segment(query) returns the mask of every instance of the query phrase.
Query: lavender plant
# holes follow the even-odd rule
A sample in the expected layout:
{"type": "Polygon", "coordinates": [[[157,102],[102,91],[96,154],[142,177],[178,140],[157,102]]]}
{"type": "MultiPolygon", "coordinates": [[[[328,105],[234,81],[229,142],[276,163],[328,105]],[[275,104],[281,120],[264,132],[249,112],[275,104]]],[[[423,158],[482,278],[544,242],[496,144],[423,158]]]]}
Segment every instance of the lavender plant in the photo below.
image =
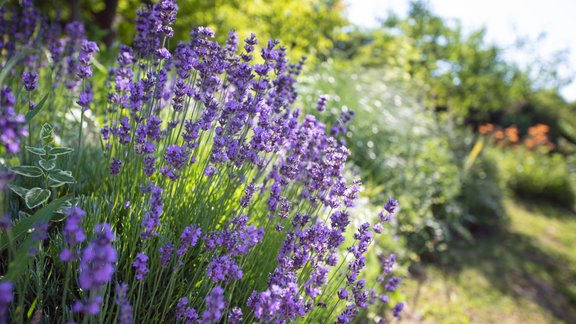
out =
{"type": "MultiPolygon", "coordinates": [[[[172,53],[168,48],[178,7],[174,0],[164,0],[139,10],[134,45],[121,47],[104,87],[90,86],[91,64],[97,46],[83,39],[81,25],[68,25],[64,39],[69,51],[52,68],[59,77],[68,79],[64,86],[79,93],[77,102],[82,112],[92,109],[99,115],[102,152],[98,161],[87,161],[81,158],[90,145],[79,145],[93,129],[84,129],[83,112],[80,119],[76,174],[54,168],[53,157],[73,151],[57,146],[25,147],[31,153],[41,157],[38,167],[11,167],[16,172],[24,176],[36,175],[49,177],[58,172],[59,183],[94,182],[97,192],[78,191],[77,207],[67,206],[65,222],[54,223],[53,232],[38,239],[47,242],[35,257],[33,266],[41,279],[34,290],[22,279],[2,282],[0,316],[9,315],[15,323],[29,320],[32,313],[48,321],[117,322],[121,323],[163,321],[194,323],[286,322],[303,321],[347,323],[375,301],[388,302],[387,295],[398,287],[399,279],[391,277],[385,286],[362,278],[370,246],[381,232],[382,224],[392,219],[398,210],[396,201],[391,199],[373,223],[364,221],[355,232],[350,219],[362,185],[359,179],[350,180],[345,167],[349,152],[344,142],[333,137],[321,121],[293,107],[297,96],[295,83],[305,60],[291,65],[278,41],[268,41],[257,54],[258,39],[252,34],[241,43],[233,30],[223,46],[213,40],[214,33],[204,26],[193,29],[188,42],[179,42],[172,53]],[[90,106],[94,94],[108,91],[106,107],[90,106]],[[95,164],[93,174],[79,173],[81,163],[95,164]],[[44,299],[36,303],[32,292],[48,289],[44,299]],[[106,165],[106,176],[100,176],[98,165],[106,165]],[[15,295],[11,294],[13,286],[21,288],[15,295]],[[14,299],[19,306],[9,306],[14,299]]],[[[325,98],[318,99],[318,111],[324,110],[325,98]]],[[[345,121],[337,131],[346,132],[345,121]]],[[[394,316],[403,306],[396,306],[394,316]]]]}

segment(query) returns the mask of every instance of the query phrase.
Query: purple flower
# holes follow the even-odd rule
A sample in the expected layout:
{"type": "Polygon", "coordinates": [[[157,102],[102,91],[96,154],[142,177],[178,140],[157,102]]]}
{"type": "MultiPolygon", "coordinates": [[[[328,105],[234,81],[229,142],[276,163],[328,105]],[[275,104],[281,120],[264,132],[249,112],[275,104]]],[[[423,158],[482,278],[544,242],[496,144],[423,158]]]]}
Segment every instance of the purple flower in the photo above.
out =
{"type": "Polygon", "coordinates": [[[236,263],[235,260],[226,255],[212,259],[208,267],[208,277],[214,282],[219,282],[221,281],[230,282],[233,280],[237,280],[241,279],[243,275],[242,271],[236,263]]]}
{"type": "Polygon", "coordinates": [[[401,278],[393,276],[393,277],[390,278],[385,286],[385,289],[390,292],[392,292],[396,290],[397,289],[401,282],[401,278]]]}
{"type": "Polygon", "coordinates": [[[328,98],[326,95],[321,95],[323,96],[320,96],[317,102],[317,104],[316,109],[321,112],[325,111],[326,107],[326,105],[328,98]]]}
{"type": "Polygon", "coordinates": [[[144,239],[148,239],[152,237],[157,235],[156,228],[160,226],[160,217],[163,211],[162,192],[162,187],[152,185],[149,189],[146,189],[151,192],[151,197],[149,201],[150,205],[150,210],[145,213],[142,219],[142,223],[141,224],[145,231],[141,234],[144,239]]]}
{"type": "Polygon", "coordinates": [[[134,39],[134,48],[143,58],[150,54],[153,54],[155,49],[160,48],[162,39],[165,38],[171,38],[173,35],[172,25],[175,20],[178,7],[174,0],[164,0],[151,6],[137,11],[136,26],[136,35],[134,39]]]}
{"type": "Polygon", "coordinates": [[[348,323],[352,321],[356,315],[358,311],[355,305],[347,305],[345,310],[338,316],[337,321],[336,323],[341,324],[348,323]]]}
{"type": "Polygon", "coordinates": [[[110,281],[114,272],[114,264],[117,259],[117,253],[115,249],[111,244],[115,239],[114,235],[111,230],[109,224],[103,223],[95,226],[96,237],[83,251],[79,267],[80,272],[79,281],[80,287],[85,290],[90,290],[95,291],[99,290],[102,286],[110,281]]]}
{"type": "Polygon", "coordinates": [[[16,102],[13,94],[11,88],[3,85],[0,91],[0,142],[9,154],[17,154],[20,150],[20,142],[23,137],[28,136],[28,132],[24,115],[16,113],[14,109],[14,106],[16,102]]]}
{"type": "Polygon", "coordinates": [[[204,175],[208,176],[206,177],[212,177],[216,172],[217,174],[217,169],[213,166],[212,165],[208,165],[205,170],[204,175]]]}
{"type": "Polygon", "coordinates": [[[133,266],[136,270],[136,279],[139,280],[143,280],[149,271],[147,264],[149,258],[143,253],[138,253],[134,261],[133,262],[133,266]]]}
{"type": "Polygon", "coordinates": [[[9,212],[4,212],[0,217],[0,230],[5,230],[9,229],[12,225],[11,217],[9,212]]]}
{"type": "Polygon", "coordinates": [[[99,50],[97,44],[94,42],[83,40],[82,42],[81,49],[79,54],[78,59],[80,63],[78,72],[77,73],[77,77],[81,80],[86,79],[92,76],[91,63],[92,58],[94,53],[99,50]]]}
{"type": "Polygon", "coordinates": [[[400,314],[404,308],[404,303],[400,302],[401,303],[397,303],[393,308],[393,316],[397,318],[401,317],[400,316],[400,314]]]}
{"type": "Polygon", "coordinates": [[[34,232],[32,234],[32,239],[35,241],[43,241],[47,239],[48,239],[48,231],[50,224],[47,223],[43,221],[40,221],[40,222],[36,224],[34,228],[34,232]]]}
{"type": "Polygon", "coordinates": [[[174,245],[170,243],[167,243],[160,247],[159,251],[161,255],[161,265],[163,268],[167,268],[172,258],[174,249],[174,245]]]}
{"type": "Polygon", "coordinates": [[[99,313],[100,311],[100,306],[103,301],[103,297],[101,296],[96,296],[94,297],[89,299],[83,302],[81,301],[77,301],[73,304],[72,308],[73,312],[85,314],[90,315],[95,315],[99,313]]]}
{"type": "Polygon", "coordinates": [[[248,300],[247,305],[254,313],[254,317],[266,322],[271,322],[276,319],[278,322],[287,321],[293,322],[298,317],[303,317],[309,309],[304,302],[304,298],[300,295],[298,285],[294,283],[288,283],[285,289],[273,284],[268,290],[260,293],[254,291],[248,300]]]}
{"type": "Polygon", "coordinates": [[[177,304],[176,317],[177,320],[185,320],[187,324],[189,324],[196,323],[199,317],[195,309],[188,306],[189,302],[187,298],[183,296],[177,304]]]}
{"type": "Polygon", "coordinates": [[[380,262],[385,275],[391,274],[390,273],[396,261],[396,256],[393,252],[388,258],[386,258],[382,256],[380,258],[380,262]]]}
{"type": "Polygon", "coordinates": [[[115,295],[115,302],[120,308],[118,320],[118,324],[132,324],[133,322],[132,306],[130,304],[126,296],[129,288],[128,284],[121,284],[116,286],[115,295]]]}
{"type": "Polygon", "coordinates": [[[175,145],[171,145],[167,148],[165,157],[166,161],[169,165],[166,166],[161,169],[161,173],[165,176],[169,177],[172,180],[177,180],[179,177],[178,171],[182,169],[187,163],[189,161],[190,151],[184,146],[175,145]]]}
{"type": "Polygon", "coordinates": [[[349,295],[348,291],[344,288],[342,288],[338,291],[338,295],[339,299],[343,300],[347,300],[349,295]]]}
{"type": "MultiPolygon", "coordinates": [[[[117,253],[111,243],[116,239],[110,228],[110,224],[104,223],[95,226],[96,237],[83,251],[79,266],[80,275],[79,276],[79,285],[83,290],[98,291],[107,283],[111,281],[114,271],[114,265],[117,259],[117,253]]],[[[89,299],[75,302],[72,308],[74,312],[78,312],[91,315],[97,314],[100,310],[100,305],[103,300],[103,296],[95,296],[91,295],[89,299]]]]}
{"type": "Polygon", "coordinates": [[[393,199],[389,197],[387,203],[386,203],[382,212],[380,212],[379,216],[381,220],[386,222],[391,220],[392,218],[398,210],[399,206],[398,201],[393,199]]]}
{"type": "Polygon", "coordinates": [[[207,250],[211,250],[218,246],[223,247],[230,256],[247,255],[251,248],[262,241],[264,232],[263,227],[247,226],[247,221],[248,219],[246,215],[242,215],[242,216],[234,218],[227,228],[219,232],[214,232],[205,236],[205,244],[207,250]]]}
{"type": "Polygon", "coordinates": [[[167,59],[165,60],[172,58],[172,56],[170,52],[165,48],[160,48],[155,51],[156,56],[161,59],[167,59]]]}
{"type": "Polygon", "coordinates": [[[312,273],[308,282],[305,284],[306,288],[306,294],[312,298],[316,298],[321,292],[321,287],[328,282],[328,273],[329,269],[326,267],[318,265],[312,273]]]}
{"type": "Polygon", "coordinates": [[[245,194],[242,199],[240,203],[241,207],[246,208],[252,199],[254,193],[256,188],[254,184],[255,183],[252,183],[245,187],[245,194]]]}
{"type": "Polygon", "coordinates": [[[110,174],[113,175],[117,175],[120,173],[122,165],[122,161],[119,160],[115,158],[113,158],[110,167],[110,174]]]}
{"type": "Polygon", "coordinates": [[[14,284],[8,281],[3,281],[5,282],[0,282],[0,323],[7,323],[7,313],[9,304],[14,300],[13,292],[14,284]]]}
{"type": "Polygon", "coordinates": [[[336,211],[330,216],[331,222],[331,224],[333,228],[338,229],[342,231],[345,231],[347,226],[349,225],[350,221],[348,212],[344,211],[336,211]]]}
{"type": "Polygon", "coordinates": [[[78,207],[70,207],[65,213],[67,217],[66,222],[63,229],[63,236],[66,243],[69,247],[64,248],[60,255],[60,259],[64,262],[74,261],[77,257],[77,249],[79,244],[85,241],[86,237],[83,230],[82,223],[82,218],[86,215],[85,211],[78,207]]]}
{"type": "Polygon", "coordinates": [[[23,72],[22,76],[24,85],[26,90],[28,91],[32,91],[36,89],[38,85],[38,73],[36,72],[23,72]]]}
{"type": "Polygon", "coordinates": [[[180,237],[180,243],[179,248],[177,252],[178,257],[182,257],[188,250],[190,248],[194,247],[197,243],[202,231],[199,227],[193,225],[191,226],[187,226],[184,230],[180,237]]]}
{"type": "Polygon", "coordinates": [[[228,323],[233,324],[238,324],[242,322],[243,318],[242,310],[238,307],[233,307],[229,313],[228,318],[228,323]]]}
{"type": "Polygon", "coordinates": [[[218,322],[222,316],[226,306],[224,295],[224,289],[219,286],[215,286],[209,294],[205,299],[206,309],[202,315],[201,324],[209,324],[218,323],[218,322]]]}
{"type": "Polygon", "coordinates": [[[93,95],[92,90],[91,88],[86,88],[85,90],[80,93],[79,99],[76,103],[85,111],[89,109],[90,109],[90,103],[91,103],[93,99],[93,95]]]}

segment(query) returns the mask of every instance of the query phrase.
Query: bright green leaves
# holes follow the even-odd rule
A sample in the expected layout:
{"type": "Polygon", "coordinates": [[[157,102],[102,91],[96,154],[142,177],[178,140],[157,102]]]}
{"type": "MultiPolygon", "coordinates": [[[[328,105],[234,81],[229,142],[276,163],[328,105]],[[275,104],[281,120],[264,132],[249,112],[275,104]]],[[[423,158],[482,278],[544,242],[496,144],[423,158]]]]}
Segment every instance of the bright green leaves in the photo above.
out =
{"type": "Polygon", "coordinates": [[[19,196],[24,199],[25,199],[26,194],[28,191],[28,189],[16,185],[10,184],[8,184],[8,187],[19,196]]]}
{"type": "Polygon", "coordinates": [[[48,150],[48,154],[52,156],[56,156],[68,154],[74,151],[72,148],[60,147],[53,147],[47,146],[48,150]]]}
{"type": "Polygon", "coordinates": [[[65,184],[71,184],[75,183],[75,180],[71,173],[71,171],[65,171],[58,169],[49,172],[48,177],[48,186],[53,187],[57,187],[61,186],[65,184]]]}
{"type": "Polygon", "coordinates": [[[44,148],[39,148],[27,146],[25,146],[25,149],[29,152],[33,154],[41,156],[46,154],[46,152],[44,148]]]}
{"type": "Polygon", "coordinates": [[[27,177],[32,177],[32,178],[41,176],[44,174],[42,169],[38,167],[34,166],[17,166],[10,169],[17,174],[27,177]]]}
{"type": "Polygon", "coordinates": [[[48,200],[51,194],[49,190],[35,187],[27,191],[27,192],[24,199],[26,204],[29,209],[32,209],[39,206],[48,200]]]}
{"type": "Polygon", "coordinates": [[[40,167],[45,171],[49,171],[53,169],[56,165],[55,159],[49,160],[40,159],[38,163],[39,163],[40,167]]]}
{"type": "Polygon", "coordinates": [[[44,124],[40,132],[40,136],[45,145],[51,144],[54,140],[54,129],[50,124],[46,123],[47,124],[44,124]]]}
{"type": "Polygon", "coordinates": [[[29,122],[37,115],[44,106],[50,94],[51,93],[49,93],[44,96],[34,108],[34,109],[28,112],[25,117],[26,121],[29,122]]]}
{"type": "Polygon", "coordinates": [[[71,171],[56,169],[56,158],[71,153],[73,149],[65,147],[54,147],[50,145],[54,142],[54,128],[46,122],[39,133],[43,143],[41,147],[26,146],[25,149],[32,154],[39,157],[38,166],[23,165],[12,167],[11,170],[17,174],[29,178],[43,178],[44,182],[43,188],[39,187],[28,189],[15,185],[9,185],[10,189],[23,199],[26,205],[30,210],[46,203],[50,198],[52,193],[50,188],[57,188],[67,184],[72,184],[76,182],[75,178],[72,175],[71,171]]]}

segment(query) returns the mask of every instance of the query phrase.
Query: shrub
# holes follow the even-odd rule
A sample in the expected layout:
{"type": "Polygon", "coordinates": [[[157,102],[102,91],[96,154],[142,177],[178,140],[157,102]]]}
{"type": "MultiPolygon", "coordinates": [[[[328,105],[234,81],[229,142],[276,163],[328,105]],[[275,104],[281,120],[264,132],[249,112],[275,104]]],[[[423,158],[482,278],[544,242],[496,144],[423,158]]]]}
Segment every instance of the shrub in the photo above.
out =
{"type": "Polygon", "coordinates": [[[574,208],[576,200],[576,195],[573,183],[573,177],[571,176],[567,162],[563,155],[556,153],[550,154],[537,151],[533,152],[521,149],[516,150],[507,150],[497,151],[496,153],[500,158],[505,179],[508,186],[514,193],[522,197],[534,199],[541,199],[553,201],[565,207],[570,209],[574,208]]]}
{"type": "MultiPolygon", "coordinates": [[[[239,50],[238,36],[232,31],[224,45],[215,42],[210,28],[194,28],[189,43],[179,42],[174,53],[163,47],[169,42],[177,10],[175,1],[165,0],[139,10],[133,47],[120,46],[117,61],[101,83],[91,79],[98,45],[85,39],[82,24],[69,23],[64,34],[41,17],[27,0],[21,10],[2,6],[3,49],[1,81],[7,80],[0,101],[10,123],[3,123],[2,133],[32,131],[23,151],[14,136],[3,136],[6,167],[19,175],[7,177],[15,194],[3,196],[1,251],[0,322],[72,322],[112,322],[175,321],[214,323],[309,321],[347,323],[376,300],[386,301],[401,281],[390,272],[391,262],[386,262],[386,286],[364,279],[368,249],[399,209],[397,201],[389,199],[376,217],[361,220],[354,231],[351,214],[362,183],[346,177],[349,151],[345,144],[327,133],[326,125],[292,106],[297,96],[294,85],[303,63],[289,64],[284,49],[271,40],[263,48],[256,64],[255,35],[248,36],[239,50]],[[21,72],[37,73],[41,81],[35,90],[29,73],[24,76],[25,92],[10,90],[22,88],[21,72]],[[56,119],[53,125],[38,122],[70,114],[74,120],[56,119]],[[95,148],[93,139],[98,130],[101,149],[95,148]],[[45,94],[37,105],[31,104],[38,94],[45,94]],[[53,158],[68,153],[62,162],[53,158]]],[[[392,315],[398,316],[403,304],[396,304],[392,315]]]]}
{"type": "MultiPolygon", "coordinates": [[[[331,126],[338,125],[338,117],[342,112],[353,111],[356,115],[344,136],[350,145],[352,161],[360,167],[365,177],[377,185],[378,191],[371,190],[376,199],[385,200],[389,194],[402,200],[402,215],[396,224],[398,232],[406,236],[410,249],[422,255],[445,250],[456,225],[462,230],[460,222],[461,210],[456,199],[460,193],[461,177],[459,162],[452,149],[451,141],[452,125],[442,122],[418,102],[415,90],[408,86],[401,76],[393,72],[370,70],[337,70],[329,64],[318,70],[316,75],[304,80],[303,99],[309,100],[320,94],[327,94],[329,98],[327,108],[334,116],[331,126]]],[[[307,100],[305,106],[313,104],[307,100]]]]}

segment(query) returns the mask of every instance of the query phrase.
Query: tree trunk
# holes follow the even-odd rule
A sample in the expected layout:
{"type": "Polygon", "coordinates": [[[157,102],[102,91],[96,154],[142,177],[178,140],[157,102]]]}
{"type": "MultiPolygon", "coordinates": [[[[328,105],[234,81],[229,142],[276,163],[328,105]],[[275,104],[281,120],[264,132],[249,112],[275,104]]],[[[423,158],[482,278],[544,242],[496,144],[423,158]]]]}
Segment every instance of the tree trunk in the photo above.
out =
{"type": "Polygon", "coordinates": [[[96,24],[102,29],[107,30],[107,35],[102,39],[108,48],[114,41],[116,36],[114,22],[116,15],[119,0],[105,0],[105,7],[103,10],[93,14],[96,24]]]}

